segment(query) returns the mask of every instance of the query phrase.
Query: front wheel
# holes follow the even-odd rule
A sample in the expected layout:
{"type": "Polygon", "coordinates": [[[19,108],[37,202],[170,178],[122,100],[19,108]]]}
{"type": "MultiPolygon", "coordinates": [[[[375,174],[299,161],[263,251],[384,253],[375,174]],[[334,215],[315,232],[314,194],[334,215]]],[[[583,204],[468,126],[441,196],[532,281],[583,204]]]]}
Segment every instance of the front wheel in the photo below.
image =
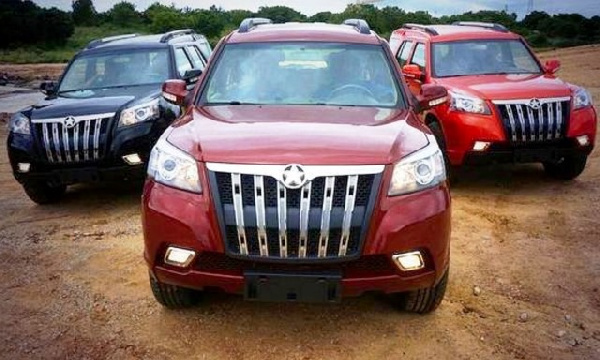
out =
{"type": "Polygon", "coordinates": [[[430,313],[437,309],[445,295],[448,279],[448,269],[437,284],[428,288],[420,289],[405,293],[395,295],[394,299],[397,307],[403,311],[412,312],[422,314],[430,313]]]}
{"type": "Polygon", "coordinates": [[[51,185],[45,181],[28,181],[23,184],[24,190],[31,200],[40,205],[50,204],[55,203],[61,200],[66,191],[66,185],[51,185]]]}
{"type": "Polygon", "coordinates": [[[151,290],[156,300],[162,305],[167,308],[174,309],[188,308],[197,304],[200,299],[200,292],[195,290],[167,284],[160,282],[151,275],[149,274],[151,290]]]}
{"type": "Polygon", "coordinates": [[[561,180],[571,180],[576,178],[584,171],[587,160],[587,155],[581,154],[574,154],[566,156],[557,162],[547,162],[543,163],[544,169],[546,173],[553,178],[561,180]]]}

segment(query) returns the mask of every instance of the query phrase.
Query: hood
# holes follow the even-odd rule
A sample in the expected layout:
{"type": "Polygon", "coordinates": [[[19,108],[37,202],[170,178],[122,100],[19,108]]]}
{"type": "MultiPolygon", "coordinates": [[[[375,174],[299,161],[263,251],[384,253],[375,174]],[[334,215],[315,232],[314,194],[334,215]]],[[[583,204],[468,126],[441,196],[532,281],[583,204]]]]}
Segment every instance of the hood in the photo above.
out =
{"type": "Polygon", "coordinates": [[[461,76],[437,79],[437,83],[444,86],[450,90],[459,91],[465,91],[480,98],[490,100],[504,100],[538,98],[560,97],[571,96],[571,92],[569,84],[552,75],[510,74],[505,75],[493,75],[461,76]]]}
{"type": "Polygon", "coordinates": [[[167,139],[171,143],[194,156],[198,161],[231,163],[276,164],[298,163],[305,165],[334,164],[342,165],[365,164],[389,164],[429,144],[425,134],[426,129],[410,110],[379,108],[324,106],[271,106],[240,105],[236,106],[215,106],[195,108],[173,125],[172,130],[167,139]]]}
{"type": "Polygon", "coordinates": [[[98,90],[93,91],[87,90],[76,92],[70,92],[60,96],[46,98],[45,100],[31,107],[31,113],[30,117],[33,119],[39,119],[82,115],[108,113],[117,112],[127,105],[135,103],[136,101],[144,102],[159,95],[161,90],[155,85],[150,86],[137,86],[98,90]]]}

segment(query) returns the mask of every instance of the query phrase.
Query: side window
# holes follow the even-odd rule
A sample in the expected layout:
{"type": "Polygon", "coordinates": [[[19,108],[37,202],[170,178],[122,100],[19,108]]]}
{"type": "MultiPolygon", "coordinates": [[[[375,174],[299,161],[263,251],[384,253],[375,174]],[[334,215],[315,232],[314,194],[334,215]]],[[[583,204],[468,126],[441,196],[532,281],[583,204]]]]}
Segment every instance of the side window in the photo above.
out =
{"type": "Polygon", "coordinates": [[[199,44],[201,54],[202,54],[204,59],[208,60],[211,54],[212,50],[209,43],[205,41],[199,44]]]}
{"type": "Polygon", "coordinates": [[[411,41],[405,41],[402,45],[397,56],[397,59],[400,65],[400,66],[404,66],[407,62],[412,48],[413,42],[411,41]]]}
{"type": "Polygon", "coordinates": [[[196,46],[187,46],[187,51],[192,61],[193,67],[196,69],[204,70],[205,64],[205,63],[202,59],[196,46]]]}
{"type": "Polygon", "coordinates": [[[181,78],[187,71],[192,69],[193,67],[191,62],[190,61],[183,48],[176,48],[175,51],[175,60],[178,73],[181,78]]]}
{"type": "Polygon", "coordinates": [[[412,58],[411,63],[412,64],[418,65],[421,70],[421,71],[425,72],[426,64],[425,49],[425,45],[421,43],[418,43],[416,47],[412,58]]]}

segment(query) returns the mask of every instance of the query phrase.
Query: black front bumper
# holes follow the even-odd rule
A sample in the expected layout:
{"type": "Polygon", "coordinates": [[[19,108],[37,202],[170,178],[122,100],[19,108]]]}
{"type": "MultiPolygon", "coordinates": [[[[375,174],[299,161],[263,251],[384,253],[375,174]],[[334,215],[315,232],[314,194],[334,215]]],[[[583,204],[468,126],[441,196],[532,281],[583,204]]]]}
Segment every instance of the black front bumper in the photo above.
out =
{"type": "Polygon", "coordinates": [[[517,144],[505,143],[493,143],[486,151],[470,151],[465,156],[464,165],[481,165],[499,163],[534,163],[557,162],[564,158],[578,154],[587,155],[591,153],[593,146],[587,146],[583,147],[578,145],[575,139],[564,139],[559,141],[544,143],[517,144]]]}
{"type": "Polygon", "coordinates": [[[45,181],[54,184],[63,184],[68,185],[70,184],[103,181],[130,180],[143,179],[145,176],[145,164],[131,166],[127,165],[123,166],[103,167],[62,168],[45,171],[37,171],[26,173],[14,172],[15,179],[21,183],[29,181],[45,181]]]}

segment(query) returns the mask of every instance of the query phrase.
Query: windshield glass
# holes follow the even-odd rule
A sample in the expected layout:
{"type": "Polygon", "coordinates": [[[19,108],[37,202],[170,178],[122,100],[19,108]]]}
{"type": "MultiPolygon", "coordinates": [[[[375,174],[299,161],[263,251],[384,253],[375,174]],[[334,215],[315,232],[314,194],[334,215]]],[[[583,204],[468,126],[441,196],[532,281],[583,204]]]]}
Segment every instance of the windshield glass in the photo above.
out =
{"type": "Polygon", "coordinates": [[[69,92],[101,89],[162,83],[169,78],[169,66],[167,49],[147,49],[134,51],[96,54],[82,56],[74,60],[64,76],[58,92],[69,92]]]}
{"type": "Polygon", "coordinates": [[[202,97],[202,101],[207,104],[317,105],[367,106],[390,107],[399,105],[401,98],[385,52],[381,46],[368,45],[311,43],[266,43],[262,44],[235,44],[226,46],[209,80],[202,97]]]}
{"type": "Polygon", "coordinates": [[[506,74],[522,74],[541,73],[540,66],[525,45],[520,40],[476,40],[472,41],[463,41],[440,43],[433,44],[433,54],[434,64],[433,68],[434,76],[441,77],[469,75],[506,74]]]}

